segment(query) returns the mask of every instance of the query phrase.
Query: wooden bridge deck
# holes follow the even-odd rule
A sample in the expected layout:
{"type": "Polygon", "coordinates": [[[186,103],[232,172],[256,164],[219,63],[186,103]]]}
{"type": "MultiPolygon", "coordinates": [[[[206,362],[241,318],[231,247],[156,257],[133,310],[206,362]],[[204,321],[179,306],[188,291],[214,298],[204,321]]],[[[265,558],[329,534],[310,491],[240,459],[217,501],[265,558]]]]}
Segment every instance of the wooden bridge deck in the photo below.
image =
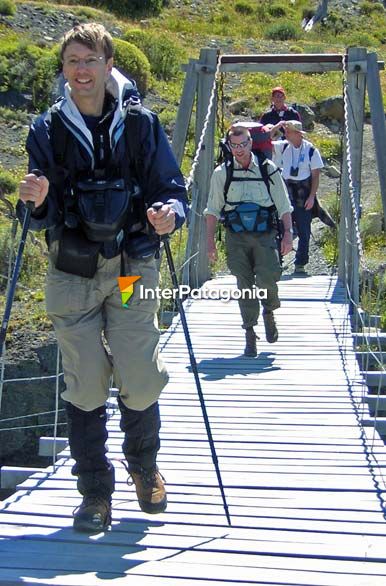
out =
{"type": "MultiPolygon", "coordinates": [[[[227,526],[181,326],[176,322],[163,337],[163,352],[172,378],[161,399],[163,427],[159,465],[167,481],[169,500],[167,513],[151,517],[139,511],[132,487],[127,487],[124,467],[116,461],[118,482],[113,504],[113,529],[92,538],[72,531],[72,510],[79,502],[67,452],[62,453],[55,473],[35,475],[19,486],[18,492],[2,503],[0,514],[0,584],[45,584],[87,586],[103,584],[146,586],[227,586],[242,584],[344,586],[386,585],[386,525],[382,510],[383,481],[382,470],[386,461],[384,444],[376,434],[373,448],[381,467],[372,469],[365,446],[366,429],[360,428],[354,402],[361,394],[361,384],[348,385],[347,371],[354,367],[354,353],[345,355],[345,371],[337,337],[347,335],[344,325],[347,313],[343,292],[332,277],[319,277],[291,279],[280,283],[282,307],[276,314],[281,338],[274,346],[265,343],[261,326],[258,358],[242,358],[243,340],[237,303],[211,300],[189,302],[187,315],[233,526],[227,526]]],[[[119,459],[121,439],[117,414],[109,420],[109,455],[119,459]]],[[[233,283],[229,276],[211,283],[220,288],[233,283]]]]}

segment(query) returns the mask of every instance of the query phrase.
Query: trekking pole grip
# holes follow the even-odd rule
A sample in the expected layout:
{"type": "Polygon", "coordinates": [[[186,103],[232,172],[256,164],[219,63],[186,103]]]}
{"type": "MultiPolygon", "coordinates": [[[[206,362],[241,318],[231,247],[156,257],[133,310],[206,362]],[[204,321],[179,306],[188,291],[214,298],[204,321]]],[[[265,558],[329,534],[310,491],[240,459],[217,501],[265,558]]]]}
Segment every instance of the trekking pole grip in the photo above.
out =
{"type": "MultiPolygon", "coordinates": [[[[164,204],[161,202],[155,202],[151,207],[156,211],[158,211],[163,208],[162,207],[164,204]]],[[[162,243],[169,240],[169,234],[165,234],[163,235],[157,235],[162,243]]]]}
{"type": "MultiPolygon", "coordinates": [[[[25,201],[25,205],[32,213],[35,209],[35,203],[32,201],[27,201],[26,203],[25,201]]],[[[37,177],[39,177],[43,176],[43,172],[41,170],[37,169],[34,169],[30,172],[33,174],[37,177]]]]}

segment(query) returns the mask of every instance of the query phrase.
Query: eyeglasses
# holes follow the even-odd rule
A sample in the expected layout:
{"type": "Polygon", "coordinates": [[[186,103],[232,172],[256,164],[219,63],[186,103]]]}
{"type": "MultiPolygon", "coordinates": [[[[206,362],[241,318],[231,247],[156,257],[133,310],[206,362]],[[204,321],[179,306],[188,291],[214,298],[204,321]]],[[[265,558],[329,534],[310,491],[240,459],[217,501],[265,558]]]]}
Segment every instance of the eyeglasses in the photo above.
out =
{"type": "Polygon", "coordinates": [[[63,65],[70,68],[76,68],[83,64],[87,68],[93,69],[97,67],[102,60],[104,60],[104,56],[91,56],[84,59],[79,59],[75,57],[71,57],[63,60],[63,65]]]}
{"type": "Polygon", "coordinates": [[[240,149],[244,148],[249,144],[250,140],[248,138],[247,140],[240,142],[242,143],[237,143],[229,142],[229,144],[231,148],[237,150],[235,149],[240,149]]]}

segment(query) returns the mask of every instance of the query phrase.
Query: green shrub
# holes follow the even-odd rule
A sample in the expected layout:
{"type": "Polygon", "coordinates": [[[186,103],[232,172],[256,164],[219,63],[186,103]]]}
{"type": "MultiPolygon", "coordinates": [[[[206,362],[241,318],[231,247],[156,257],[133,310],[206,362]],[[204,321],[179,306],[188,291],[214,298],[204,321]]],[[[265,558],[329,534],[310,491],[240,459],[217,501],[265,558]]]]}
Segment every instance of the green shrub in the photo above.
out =
{"type": "Polygon", "coordinates": [[[54,81],[55,74],[59,69],[59,64],[57,56],[52,49],[43,48],[30,44],[26,41],[5,40],[1,45],[0,54],[0,87],[2,90],[13,89],[22,92],[32,93],[32,98],[33,107],[37,109],[42,109],[46,107],[49,101],[51,89],[54,81]]]}
{"type": "Polygon", "coordinates": [[[272,17],[279,18],[287,15],[286,6],[279,4],[273,4],[268,7],[268,12],[272,17]]]}
{"type": "Polygon", "coordinates": [[[288,21],[284,21],[277,23],[273,24],[267,28],[266,33],[266,37],[273,40],[282,41],[292,39],[298,39],[300,35],[300,31],[292,22],[288,21]]]}
{"type": "Polygon", "coordinates": [[[289,52],[291,53],[295,53],[300,54],[304,52],[304,51],[303,47],[296,45],[291,45],[289,48],[289,52]]]}
{"type": "Polygon", "coordinates": [[[366,0],[360,4],[359,9],[360,14],[361,14],[365,16],[370,16],[374,13],[383,13],[385,12],[384,7],[381,3],[377,2],[373,2],[367,1],[366,0]]]}
{"type": "Polygon", "coordinates": [[[158,15],[165,4],[164,0],[101,0],[98,4],[107,10],[115,13],[120,16],[154,15],[158,15]]]}
{"type": "Polygon", "coordinates": [[[313,135],[312,140],[313,144],[317,147],[323,157],[328,160],[334,159],[335,160],[340,160],[342,153],[342,148],[340,139],[334,136],[330,137],[325,137],[318,135],[313,135]]]}
{"type": "Polygon", "coordinates": [[[149,61],[152,74],[161,79],[169,80],[176,76],[180,70],[180,65],[185,57],[184,53],[168,35],[160,33],[154,33],[138,29],[128,29],[123,36],[125,40],[135,45],[142,51],[149,61]]]}
{"type": "Polygon", "coordinates": [[[20,124],[25,125],[29,124],[29,118],[27,113],[23,110],[16,110],[12,108],[4,107],[0,107],[0,120],[6,124],[12,124],[16,123],[20,124]]]}
{"type": "Polygon", "coordinates": [[[32,86],[33,105],[37,110],[42,111],[48,108],[51,102],[53,86],[55,78],[61,70],[61,63],[59,53],[59,46],[56,46],[45,52],[37,61],[35,69],[35,74],[32,86]]]}
{"type": "Polygon", "coordinates": [[[386,28],[384,27],[379,27],[374,33],[374,37],[382,44],[386,44],[386,28]]]}
{"type": "Polygon", "coordinates": [[[373,47],[377,47],[380,41],[370,34],[366,32],[355,31],[354,33],[345,35],[344,41],[347,46],[366,47],[368,48],[373,47]]]}
{"type": "Polygon", "coordinates": [[[18,184],[18,180],[15,178],[14,174],[8,171],[4,170],[0,170],[0,189],[2,193],[6,194],[10,194],[15,192],[17,188],[18,184]]]}
{"type": "Polygon", "coordinates": [[[146,94],[149,86],[151,74],[150,65],[148,59],[140,49],[131,43],[118,39],[114,39],[114,61],[116,66],[126,75],[133,78],[136,82],[139,90],[142,94],[146,94]]]}
{"type": "Polygon", "coordinates": [[[234,7],[236,12],[237,12],[244,15],[252,15],[254,12],[254,8],[248,3],[244,1],[238,1],[240,2],[236,2],[234,7]]]}
{"type": "Polygon", "coordinates": [[[16,12],[16,6],[13,0],[0,0],[0,14],[2,15],[9,16],[13,16],[16,12]]]}

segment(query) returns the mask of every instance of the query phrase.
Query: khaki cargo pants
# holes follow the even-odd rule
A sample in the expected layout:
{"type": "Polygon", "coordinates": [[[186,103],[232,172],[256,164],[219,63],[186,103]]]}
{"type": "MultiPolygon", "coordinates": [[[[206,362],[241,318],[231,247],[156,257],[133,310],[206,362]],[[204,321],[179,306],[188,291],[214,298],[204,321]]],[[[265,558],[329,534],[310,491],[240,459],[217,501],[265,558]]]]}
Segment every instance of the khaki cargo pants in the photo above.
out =
{"type": "Polygon", "coordinates": [[[53,323],[61,351],[66,388],[61,397],[83,411],[91,411],[103,405],[108,397],[110,378],[113,373],[115,385],[119,387],[121,399],[128,408],[140,411],[144,410],[156,401],[168,380],[168,374],[158,354],[159,333],[157,319],[158,299],[140,300],[140,283],[145,288],[155,288],[158,284],[159,273],[154,258],[135,260],[126,258],[126,276],[140,275],[141,279],[134,284],[134,293],[128,303],[128,308],[123,307],[117,278],[120,274],[120,255],[112,259],[105,259],[99,255],[97,272],[92,280],[60,271],[54,267],[53,258],[50,258],[46,286],[46,298],[47,312],[53,323]],[[102,334],[108,343],[113,359],[113,365],[103,343],[102,334]]]}
{"type": "MultiPolygon", "coordinates": [[[[251,289],[255,286],[262,289],[267,289],[267,299],[261,299],[262,306],[268,311],[277,309],[280,305],[277,282],[281,276],[281,269],[275,231],[260,234],[251,232],[234,233],[227,228],[225,241],[228,267],[231,273],[236,277],[238,289],[251,289]]],[[[260,299],[238,299],[243,324],[243,328],[254,327],[257,323],[260,311],[260,299]]]]}

